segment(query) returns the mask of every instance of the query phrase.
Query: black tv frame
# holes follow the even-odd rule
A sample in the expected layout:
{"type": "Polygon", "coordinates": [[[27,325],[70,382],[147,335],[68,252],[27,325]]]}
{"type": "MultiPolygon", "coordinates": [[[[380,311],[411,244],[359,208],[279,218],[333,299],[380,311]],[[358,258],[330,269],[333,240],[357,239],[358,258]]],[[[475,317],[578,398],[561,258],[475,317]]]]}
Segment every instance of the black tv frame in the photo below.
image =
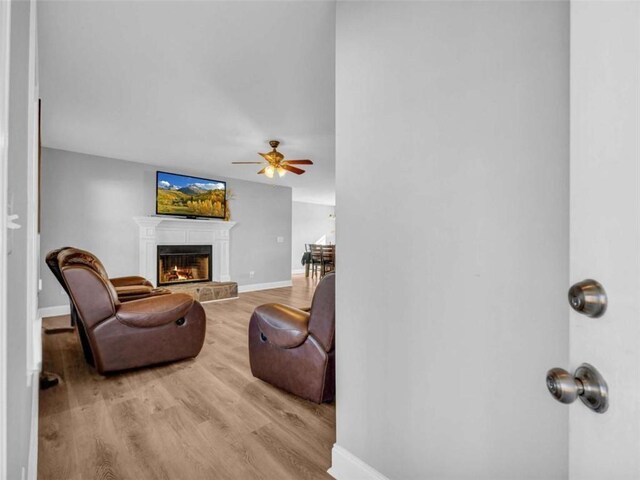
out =
{"type": "Polygon", "coordinates": [[[156,195],[155,208],[156,215],[179,217],[189,219],[225,219],[227,206],[226,203],[227,182],[219,180],[205,178],[191,175],[187,175],[157,170],[156,174],[155,191],[156,195]],[[223,211],[223,215],[219,217],[217,216],[195,215],[188,215],[173,213],[164,213],[158,212],[158,187],[159,175],[161,173],[183,177],[195,178],[206,182],[219,183],[223,183],[225,186],[225,198],[223,211]]]}

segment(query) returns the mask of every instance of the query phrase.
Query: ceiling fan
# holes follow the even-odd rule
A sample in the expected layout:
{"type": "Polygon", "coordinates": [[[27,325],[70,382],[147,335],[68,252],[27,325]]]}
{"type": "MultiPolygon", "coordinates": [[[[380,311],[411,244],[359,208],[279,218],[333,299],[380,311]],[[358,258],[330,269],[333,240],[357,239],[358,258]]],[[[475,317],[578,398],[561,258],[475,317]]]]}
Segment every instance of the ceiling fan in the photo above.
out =
{"type": "MultiPolygon", "coordinates": [[[[264,174],[269,178],[273,178],[275,172],[277,172],[280,177],[284,176],[287,171],[300,175],[306,171],[291,165],[313,165],[312,161],[307,159],[295,160],[284,160],[285,156],[276,150],[280,142],[272,139],[269,143],[273,150],[267,153],[262,153],[258,152],[269,164],[257,173],[259,174],[264,174]]],[[[232,162],[232,164],[256,164],[261,165],[263,162],[232,162]]]]}

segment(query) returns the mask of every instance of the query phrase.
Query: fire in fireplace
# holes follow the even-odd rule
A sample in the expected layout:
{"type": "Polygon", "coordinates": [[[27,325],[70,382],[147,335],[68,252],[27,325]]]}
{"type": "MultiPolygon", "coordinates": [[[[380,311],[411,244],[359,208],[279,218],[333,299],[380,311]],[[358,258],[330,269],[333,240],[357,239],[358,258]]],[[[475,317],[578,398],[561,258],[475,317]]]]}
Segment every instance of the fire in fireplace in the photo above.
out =
{"type": "Polygon", "coordinates": [[[211,245],[158,245],[157,250],[157,270],[158,274],[157,285],[168,285],[180,283],[201,282],[211,281],[212,277],[212,263],[211,261],[212,249],[211,245]]]}

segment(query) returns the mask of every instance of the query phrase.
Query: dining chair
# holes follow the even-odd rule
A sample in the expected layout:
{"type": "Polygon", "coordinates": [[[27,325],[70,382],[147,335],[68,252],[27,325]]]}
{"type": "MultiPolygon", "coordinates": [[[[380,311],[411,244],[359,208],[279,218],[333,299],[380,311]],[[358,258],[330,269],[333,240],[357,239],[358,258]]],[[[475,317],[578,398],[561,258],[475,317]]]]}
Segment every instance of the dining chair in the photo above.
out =
{"type": "Polygon", "coordinates": [[[326,274],[335,270],[335,245],[322,245],[321,248],[322,254],[321,273],[321,277],[324,277],[326,274]]]}
{"type": "Polygon", "coordinates": [[[319,267],[322,272],[322,245],[314,244],[309,244],[310,249],[311,253],[311,258],[312,276],[317,276],[319,267]]]}
{"type": "Polygon", "coordinates": [[[302,264],[304,267],[305,277],[309,277],[311,262],[311,255],[310,244],[305,243],[304,246],[305,249],[303,255],[302,260],[302,264]]]}

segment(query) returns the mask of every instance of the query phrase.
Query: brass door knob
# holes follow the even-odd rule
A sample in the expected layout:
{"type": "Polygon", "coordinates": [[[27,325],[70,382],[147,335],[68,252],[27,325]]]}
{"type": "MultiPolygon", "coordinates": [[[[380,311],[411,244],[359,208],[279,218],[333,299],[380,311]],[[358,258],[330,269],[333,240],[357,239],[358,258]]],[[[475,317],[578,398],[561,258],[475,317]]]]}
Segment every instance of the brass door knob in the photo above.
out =
{"type": "Polygon", "coordinates": [[[578,397],[589,408],[598,413],[604,413],[608,408],[608,387],[606,382],[599,372],[592,366],[584,362],[576,371],[574,375],[561,368],[553,368],[547,372],[546,383],[550,394],[558,401],[565,404],[572,404],[578,397]]]}
{"type": "Polygon", "coordinates": [[[605,313],[607,306],[607,296],[605,291],[601,284],[592,279],[587,279],[573,285],[569,290],[568,295],[568,299],[571,306],[574,310],[587,316],[594,318],[600,317],[605,313]]]}

